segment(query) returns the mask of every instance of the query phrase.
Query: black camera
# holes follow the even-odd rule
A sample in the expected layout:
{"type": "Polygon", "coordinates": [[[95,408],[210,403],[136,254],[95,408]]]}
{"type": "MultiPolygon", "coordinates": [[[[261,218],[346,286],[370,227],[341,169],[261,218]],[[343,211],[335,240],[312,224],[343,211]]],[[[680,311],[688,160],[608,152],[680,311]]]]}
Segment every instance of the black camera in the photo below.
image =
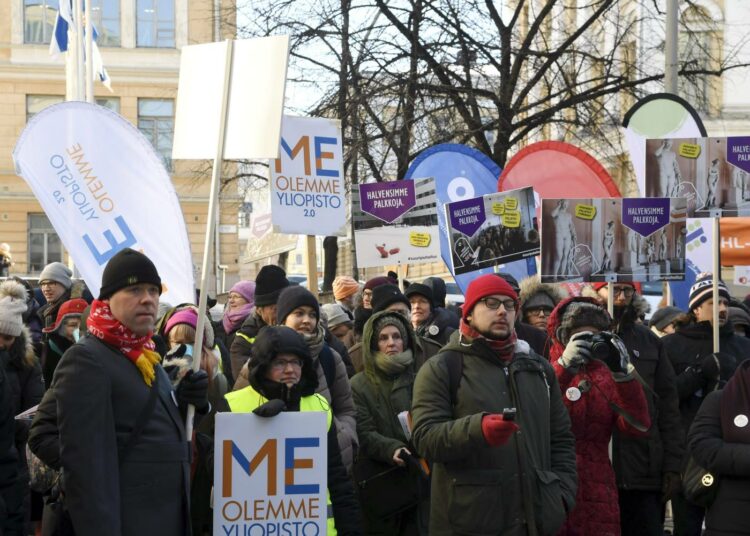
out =
{"type": "Polygon", "coordinates": [[[593,334],[590,339],[591,345],[591,353],[593,358],[604,362],[613,372],[624,371],[627,366],[627,360],[628,352],[621,339],[616,335],[610,332],[604,331],[593,334]]]}

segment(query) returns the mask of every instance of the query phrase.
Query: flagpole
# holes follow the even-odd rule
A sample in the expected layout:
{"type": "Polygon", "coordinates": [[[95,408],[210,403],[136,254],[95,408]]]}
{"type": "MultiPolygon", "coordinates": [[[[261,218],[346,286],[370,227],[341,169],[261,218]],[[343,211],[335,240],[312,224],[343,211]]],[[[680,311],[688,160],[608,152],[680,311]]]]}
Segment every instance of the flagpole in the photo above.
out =
{"type": "Polygon", "coordinates": [[[76,67],[75,71],[76,75],[76,83],[75,100],[80,101],[85,100],[84,95],[84,67],[82,29],[82,13],[81,4],[82,0],[73,0],[74,4],[73,21],[73,26],[71,29],[75,35],[74,44],[76,63],[76,67]]]}
{"type": "MultiPolygon", "coordinates": [[[[233,40],[227,38],[223,89],[223,96],[220,109],[219,128],[216,152],[213,167],[209,197],[208,216],[206,222],[206,228],[202,264],[200,294],[198,308],[198,317],[194,345],[194,352],[192,370],[196,373],[200,368],[204,331],[203,327],[206,319],[206,309],[208,293],[208,282],[210,274],[209,263],[211,252],[211,245],[214,238],[214,228],[216,221],[219,185],[224,154],[228,106],[230,95],[233,47],[233,40]]],[[[193,428],[194,406],[189,404],[185,425],[187,441],[191,441],[193,428]]]]}
{"type": "Polygon", "coordinates": [[[94,86],[93,81],[94,77],[93,46],[93,29],[91,5],[91,0],[84,0],[85,32],[84,31],[85,47],[85,99],[87,103],[94,103],[94,86]]]}

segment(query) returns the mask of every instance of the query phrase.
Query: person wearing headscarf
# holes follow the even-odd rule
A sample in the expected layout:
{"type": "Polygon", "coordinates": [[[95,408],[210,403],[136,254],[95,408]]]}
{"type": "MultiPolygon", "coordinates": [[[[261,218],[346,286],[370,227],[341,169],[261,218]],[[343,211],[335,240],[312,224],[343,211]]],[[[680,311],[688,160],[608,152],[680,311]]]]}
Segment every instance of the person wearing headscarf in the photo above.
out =
{"type": "Polygon", "coordinates": [[[221,342],[227,350],[231,347],[236,333],[253,310],[255,306],[255,299],[256,283],[253,281],[243,280],[234,284],[230,290],[228,296],[227,306],[221,321],[214,324],[214,332],[216,340],[221,342]]]}
{"type": "Polygon", "coordinates": [[[426,360],[424,355],[419,355],[415,335],[407,320],[396,312],[382,311],[373,315],[365,326],[363,341],[364,370],[352,378],[352,390],[357,411],[357,430],[360,443],[360,450],[355,469],[355,476],[359,482],[367,482],[370,478],[378,496],[368,493],[368,484],[360,485],[360,498],[365,521],[365,534],[400,535],[427,535],[429,508],[429,489],[423,473],[415,463],[417,454],[399,420],[399,414],[410,411],[413,385],[418,368],[426,360]]]}

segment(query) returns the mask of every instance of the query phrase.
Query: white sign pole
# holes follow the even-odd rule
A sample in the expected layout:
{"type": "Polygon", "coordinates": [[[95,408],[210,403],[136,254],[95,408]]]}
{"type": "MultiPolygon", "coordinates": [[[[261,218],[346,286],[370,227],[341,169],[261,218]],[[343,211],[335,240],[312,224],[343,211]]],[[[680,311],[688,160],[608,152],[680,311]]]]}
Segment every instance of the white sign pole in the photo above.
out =
{"type": "Polygon", "coordinates": [[[607,310],[611,318],[614,318],[614,300],[615,296],[614,291],[614,283],[610,281],[607,285],[607,310]]]}
{"type": "Polygon", "coordinates": [[[318,276],[317,267],[316,244],[316,235],[306,235],[306,266],[308,286],[308,290],[315,296],[316,300],[318,299],[318,276]]]}
{"type": "MultiPolygon", "coordinates": [[[[233,40],[230,39],[226,41],[226,51],[223,92],[219,120],[219,131],[215,157],[213,167],[209,199],[208,215],[206,225],[201,277],[200,294],[198,306],[198,315],[194,345],[194,352],[192,370],[196,373],[200,368],[208,291],[208,282],[211,272],[209,268],[209,262],[212,246],[217,209],[219,183],[224,154],[228,104],[230,93],[230,85],[232,65],[233,40]]],[[[192,426],[195,408],[189,404],[185,427],[187,439],[191,441],[193,426],[192,426]]],[[[217,264],[220,259],[214,259],[217,264]]]]}
{"type": "Polygon", "coordinates": [[[719,280],[721,275],[720,266],[720,246],[721,248],[720,238],[719,217],[713,217],[713,245],[712,249],[713,273],[713,290],[712,294],[713,298],[712,322],[713,326],[713,352],[720,352],[719,331],[719,280]]]}

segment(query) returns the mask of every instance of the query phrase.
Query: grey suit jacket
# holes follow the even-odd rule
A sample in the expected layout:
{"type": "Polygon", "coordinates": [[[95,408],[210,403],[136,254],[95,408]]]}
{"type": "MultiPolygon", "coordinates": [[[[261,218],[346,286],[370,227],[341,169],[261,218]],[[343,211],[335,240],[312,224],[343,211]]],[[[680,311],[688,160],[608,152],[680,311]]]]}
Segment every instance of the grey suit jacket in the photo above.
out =
{"type": "Polygon", "coordinates": [[[91,336],[86,336],[64,354],[55,372],[52,387],[55,392],[66,503],[78,536],[107,534],[113,536],[184,536],[190,534],[189,511],[189,445],[186,440],[182,417],[174,398],[170,381],[161,366],[157,366],[159,392],[155,407],[139,438],[126,455],[122,450],[147,402],[150,390],[134,364],[120,352],[91,336]]]}

